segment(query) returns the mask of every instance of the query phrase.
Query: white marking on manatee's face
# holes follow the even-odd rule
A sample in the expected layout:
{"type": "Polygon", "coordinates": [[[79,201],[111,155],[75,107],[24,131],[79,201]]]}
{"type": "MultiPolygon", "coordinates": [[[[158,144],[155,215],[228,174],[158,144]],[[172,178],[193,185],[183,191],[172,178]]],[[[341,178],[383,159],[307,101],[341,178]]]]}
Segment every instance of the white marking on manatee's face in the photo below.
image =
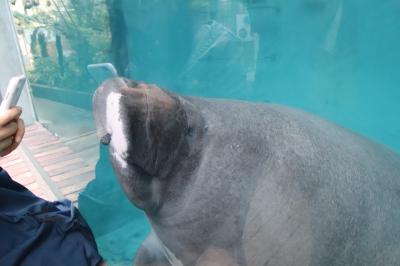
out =
{"type": "Polygon", "coordinates": [[[126,159],[128,148],[128,139],[124,131],[120,105],[120,100],[122,96],[120,93],[112,92],[107,96],[106,107],[106,111],[107,123],[106,128],[107,132],[111,135],[111,140],[109,145],[112,147],[112,155],[122,168],[127,168],[127,164],[126,159]]]}

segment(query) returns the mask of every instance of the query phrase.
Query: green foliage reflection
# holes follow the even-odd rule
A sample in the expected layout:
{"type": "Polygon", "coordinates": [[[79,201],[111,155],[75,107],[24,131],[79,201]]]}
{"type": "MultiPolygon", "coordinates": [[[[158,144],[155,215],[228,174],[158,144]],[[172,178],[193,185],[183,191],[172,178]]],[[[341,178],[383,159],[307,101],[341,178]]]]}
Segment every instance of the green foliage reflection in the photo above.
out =
{"type": "Polygon", "coordinates": [[[14,14],[19,33],[27,44],[28,50],[27,66],[31,83],[36,84],[62,88],[64,89],[86,91],[94,88],[95,84],[91,80],[85,66],[91,63],[109,61],[110,36],[108,16],[104,1],[79,1],[51,0],[46,4],[42,4],[23,10],[18,10],[17,6],[18,2],[14,8],[14,14]]]}

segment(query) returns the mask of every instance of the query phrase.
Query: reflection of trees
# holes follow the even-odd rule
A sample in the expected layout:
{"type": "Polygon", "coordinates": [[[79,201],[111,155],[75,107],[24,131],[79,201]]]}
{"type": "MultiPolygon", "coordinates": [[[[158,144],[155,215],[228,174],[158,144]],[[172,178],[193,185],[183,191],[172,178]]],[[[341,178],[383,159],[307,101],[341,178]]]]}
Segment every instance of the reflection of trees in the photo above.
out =
{"type": "Polygon", "coordinates": [[[106,4],[109,18],[109,22],[111,35],[111,47],[112,59],[115,66],[117,70],[120,75],[124,75],[129,63],[128,48],[126,38],[127,33],[126,30],[126,24],[122,8],[122,4],[121,0],[106,0],[106,4]]]}
{"type": "Polygon", "coordinates": [[[32,65],[28,70],[30,74],[31,82],[77,90],[86,90],[90,87],[94,88],[94,85],[90,83],[90,78],[85,66],[92,63],[108,61],[109,41],[108,23],[106,7],[102,1],[74,1],[50,0],[51,9],[48,4],[39,5],[24,13],[14,11],[14,15],[20,29],[26,33],[31,35],[28,41],[32,60],[32,65]]]}
{"type": "Polygon", "coordinates": [[[38,34],[38,42],[40,49],[41,57],[44,58],[48,57],[49,56],[47,48],[46,40],[45,39],[45,35],[44,33],[40,31],[38,34]]]}

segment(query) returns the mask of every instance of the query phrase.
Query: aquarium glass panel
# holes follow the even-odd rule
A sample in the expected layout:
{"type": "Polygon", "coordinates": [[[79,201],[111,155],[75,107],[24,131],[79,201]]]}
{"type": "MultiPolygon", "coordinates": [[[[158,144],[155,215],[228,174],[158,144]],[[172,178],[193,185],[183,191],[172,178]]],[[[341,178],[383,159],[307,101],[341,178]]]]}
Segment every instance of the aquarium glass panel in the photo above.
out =
{"type": "Polygon", "coordinates": [[[95,171],[96,178],[81,190],[77,205],[93,230],[101,253],[111,265],[130,265],[141,243],[151,230],[143,212],[127,200],[121,189],[109,160],[108,147],[100,145],[92,112],[92,95],[101,82],[114,75],[156,84],[173,92],[185,95],[276,103],[304,110],[329,120],[386,146],[400,153],[400,5],[398,0],[352,0],[107,0],[12,0],[11,4],[21,46],[25,52],[25,65],[32,91],[33,103],[40,122],[87,162],[87,166],[95,171]],[[89,68],[94,64],[104,64],[97,68],[89,68]]]}

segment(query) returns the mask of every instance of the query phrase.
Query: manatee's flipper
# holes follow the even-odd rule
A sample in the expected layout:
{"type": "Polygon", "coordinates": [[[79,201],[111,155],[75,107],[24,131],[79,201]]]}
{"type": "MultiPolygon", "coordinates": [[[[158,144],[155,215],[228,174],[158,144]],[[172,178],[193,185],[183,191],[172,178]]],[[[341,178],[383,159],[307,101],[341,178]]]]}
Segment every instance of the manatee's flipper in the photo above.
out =
{"type": "Polygon", "coordinates": [[[171,265],[166,257],[164,252],[162,248],[156,235],[152,232],[146,239],[143,243],[138,252],[135,258],[133,265],[136,266],[171,266],[171,265]]]}

